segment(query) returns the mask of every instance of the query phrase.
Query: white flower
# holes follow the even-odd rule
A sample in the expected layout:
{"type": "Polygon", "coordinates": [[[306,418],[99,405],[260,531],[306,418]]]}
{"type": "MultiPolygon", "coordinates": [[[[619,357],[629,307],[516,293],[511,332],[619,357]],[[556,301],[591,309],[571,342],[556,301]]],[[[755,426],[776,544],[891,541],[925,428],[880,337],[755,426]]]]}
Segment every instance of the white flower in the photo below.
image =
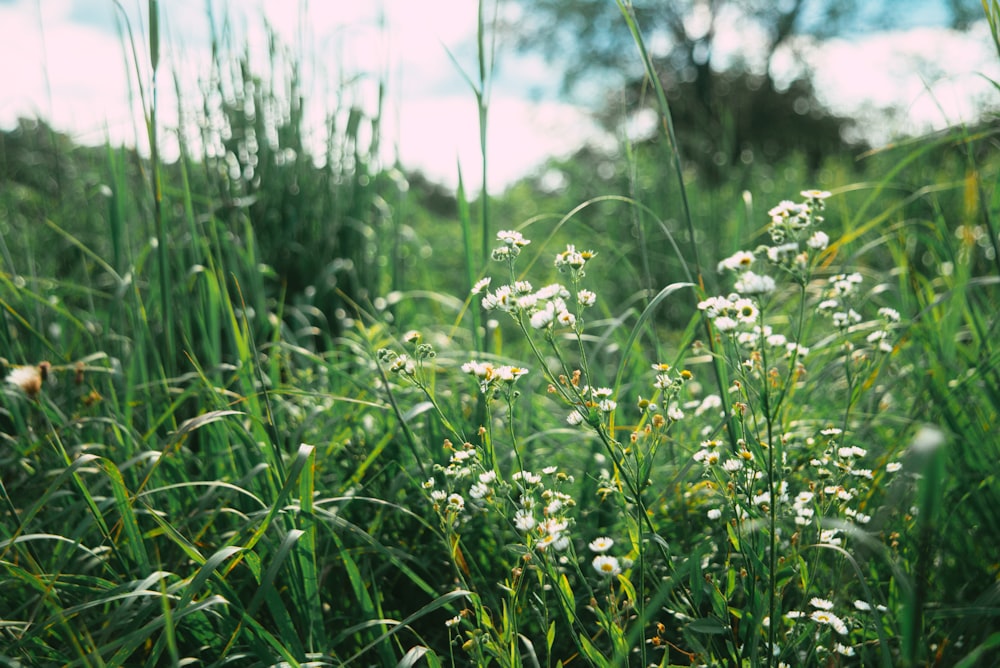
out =
{"type": "Polygon", "coordinates": [[[446,627],[451,627],[456,625],[461,622],[461,617],[457,615],[445,621],[446,627]]]}
{"type": "Polygon", "coordinates": [[[733,303],[733,307],[736,311],[737,318],[745,324],[753,324],[758,320],[759,312],[753,301],[747,298],[742,298],[737,300],[733,303]]]}
{"type": "Polygon", "coordinates": [[[552,323],[555,316],[555,312],[552,304],[546,304],[545,308],[535,311],[530,317],[529,322],[532,328],[537,329],[543,329],[547,327],[552,323]]]}
{"type": "Polygon", "coordinates": [[[560,325],[567,327],[571,327],[575,325],[576,321],[576,317],[571,313],[567,311],[563,311],[558,314],[557,318],[556,318],[560,325]]]}
{"type": "Polygon", "coordinates": [[[832,610],[834,606],[833,602],[829,600],[816,597],[810,598],[810,605],[816,608],[824,610],[832,610]]]}
{"type": "Polygon", "coordinates": [[[753,252],[744,250],[740,250],[731,256],[718,263],[717,269],[720,273],[725,270],[740,271],[748,269],[752,264],[755,258],[753,252]]]}
{"type": "Polygon", "coordinates": [[[513,481],[519,481],[523,480],[526,484],[531,485],[539,484],[541,481],[541,476],[527,471],[517,471],[512,476],[513,481]]]}
{"type": "Polygon", "coordinates": [[[481,279],[475,283],[471,290],[471,294],[477,294],[490,285],[492,278],[488,276],[481,279]]]}
{"type": "Polygon", "coordinates": [[[751,271],[747,271],[741,275],[734,285],[735,290],[743,295],[762,294],[773,292],[776,285],[772,277],[765,275],[759,275],[751,271]]]}
{"type": "Polygon", "coordinates": [[[599,537],[590,542],[588,546],[590,550],[596,553],[602,553],[606,552],[614,545],[614,541],[609,537],[603,536],[605,537],[599,537]]]}
{"type": "Polygon", "coordinates": [[[534,516],[529,510],[520,509],[515,513],[514,520],[515,527],[520,531],[525,532],[531,531],[535,527],[536,523],[534,516]]]}
{"type": "Polygon", "coordinates": [[[598,407],[599,410],[604,413],[609,413],[615,410],[617,406],[616,401],[609,399],[604,399],[599,402],[598,407]]]}
{"type": "Polygon", "coordinates": [[[797,255],[799,251],[798,243],[794,242],[791,242],[767,248],[767,255],[770,262],[777,263],[781,263],[787,258],[797,255]]]}
{"type": "Polygon", "coordinates": [[[609,555],[601,554],[594,557],[592,564],[593,567],[599,574],[607,576],[613,576],[617,575],[622,571],[618,559],[609,555]]]}
{"type": "Polygon", "coordinates": [[[900,318],[900,315],[898,311],[892,308],[888,307],[883,307],[878,310],[878,315],[884,319],[889,322],[899,322],[900,318]]]}
{"type": "Polygon", "coordinates": [[[527,368],[505,365],[495,369],[495,375],[501,380],[509,382],[513,382],[518,378],[525,375],[529,372],[527,368]]]}
{"type": "Polygon", "coordinates": [[[469,493],[470,497],[477,499],[481,499],[485,497],[489,492],[488,486],[480,482],[477,482],[470,487],[469,493]]]}
{"type": "Polygon", "coordinates": [[[596,294],[589,290],[580,290],[577,295],[577,300],[580,305],[587,307],[592,306],[596,301],[596,294]]]}
{"type": "Polygon", "coordinates": [[[838,633],[842,635],[846,635],[848,630],[846,624],[836,615],[825,610],[815,610],[810,614],[810,618],[815,622],[831,626],[838,633]]]}
{"type": "Polygon", "coordinates": [[[465,508],[465,502],[463,497],[456,493],[454,493],[448,496],[448,508],[460,512],[465,508]]]}
{"type": "Polygon", "coordinates": [[[808,200],[821,201],[831,196],[830,191],[822,191],[814,189],[800,191],[800,195],[808,200]]]}
{"type": "Polygon", "coordinates": [[[716,328],[721,332],[728,332],[737,328],[738,322],[733,318],[726,316],[719,316],[713,321],[716,328]]]}
{"type": "Polygon", "coordinates": [[[824,231],[816,231],[807,241],[807,245],[811,248],[817,250],[822,250],[826,249],[829,243],[829,237],[824,231]]]}
{"type": "Polygon", "coordinates": [[[891,473],[901,470],[902,466],[901,462],[888,462],[885,467],[886,472],[891,473]]]}
{"type": "Polygon", "coordinates": [[[568,414],[566,418],[566,422],[571,425],[574,426],[581,424],[584,420],[584,416],[577,410],[573,410],[572,412],[568,414]]]}
{"type": "Polygon", "coordinates": [[[717,520],[721,518],[722,514],[721,510],[717,508],[713,508],[707,511],[707,515],[708,519],[713,520],[717,520]]]}
{"type": "Polygon", "coordinates": [[[700,302],[697,304],[698,309],[704,311],[709,318],[714,318],[730,311],[732,304],[729,299],[719,296],[714,296],[700,302]]]}
{"type": "Polygon", "coordinates": [[[812,501],[814,497],[813,492],[807,491],[803,491],[796,495],[794,503],[797,505],[804,505],[812,501]]]}
{"type": "Polygon", "coordinates": [[[497,233],[497,239],[508,246],[515,247],[513,246],[522,247],[528,245],[531,241],[524,239],[520,232],[509,230],[504,230],[497,233]]]}
{"type": "Polygon", "coordinates": [[[834,648],[836,652],[844,656],[854,656],[855,652],[853,647],[844,645],[840,643],[836,643],[834,648]]]}
{"type": "Polygon", "coordinates": [[[840,531],[836,529],[830,529],[826,530],[821,530],[819,539],[820,543],[835,545],[841,545],[842,541],[837,535],[840,531]]]}

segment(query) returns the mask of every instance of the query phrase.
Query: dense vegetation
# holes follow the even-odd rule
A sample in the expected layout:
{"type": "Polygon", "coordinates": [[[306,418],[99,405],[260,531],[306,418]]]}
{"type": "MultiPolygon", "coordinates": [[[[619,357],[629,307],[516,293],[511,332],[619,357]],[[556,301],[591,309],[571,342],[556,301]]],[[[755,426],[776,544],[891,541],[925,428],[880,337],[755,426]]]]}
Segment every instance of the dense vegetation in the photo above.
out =
{"type": "MultiPolygon", "coordinates": [[[[275,57],[265,66],[219,51],[210,122],[198,126],[205,152],[168,163],[119,147],[84,148],[33,120],[0,134],[0,354],[6,381],[0,391],[0,660],[5,665],[728,665],[988,665],[1000,656],[1000,535],[997,422],[1000,410],[1000,164],[995,123],[956,128],[869,153],[834,146],[819,157],[791,149],[720,164],[709,174],[683,157],[683,118],[671,123],[671,95],[649,76],[647,94],[667,133],[609,156],[587,150],[494,198],[450,193],[378,162],[378,119],[359,109],[333,109],[324,155],[305,141],[295,60],[275,57]]],[[[148,34],[155,68],[158,37],[148,34]]]]}

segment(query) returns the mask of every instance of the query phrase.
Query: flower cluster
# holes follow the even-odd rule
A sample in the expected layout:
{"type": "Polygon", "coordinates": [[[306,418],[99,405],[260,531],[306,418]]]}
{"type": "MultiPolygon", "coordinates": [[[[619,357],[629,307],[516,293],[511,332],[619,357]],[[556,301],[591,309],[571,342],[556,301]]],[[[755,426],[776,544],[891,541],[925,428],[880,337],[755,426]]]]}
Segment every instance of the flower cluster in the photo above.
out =
{"type": "Polygon", "coordinates": [[[461,370],[477,379],[481,393],[485,395],[491,395],[497,388],[509,389],[517,379],[529,373],[528,369],[512,365],[495,365],[489,362],[469,361],[462,365],[461,370]]]}
{"type": "MultiPolygon", "coordinates": [[[[578,283],[583,276],[585,264],[597,254],[592,251],[579,251],[572,245],[568,245],[564,251],[556,254],[554,264],[561,271],[570,271],[573,291],[559,283],[550,284],[536,290],[528,280],[517,280],[490,290],[491,278],[486,277],[478,281],[472,288],[472,294],[485,293],[481,300],[481,305],[485,310],[506,312],[522,325],[549,333],[556,328],[564,328],[579,332],[579,319],[583,310],[596,304],[597,296],[593,291],[579,288],[578,283]]],[[[509,263],[513,274],[513,262],[521,248],[530,243],[517,232],[501,231],[496,237],[505,244],[493,250],[493,259],[509,263]]]]}

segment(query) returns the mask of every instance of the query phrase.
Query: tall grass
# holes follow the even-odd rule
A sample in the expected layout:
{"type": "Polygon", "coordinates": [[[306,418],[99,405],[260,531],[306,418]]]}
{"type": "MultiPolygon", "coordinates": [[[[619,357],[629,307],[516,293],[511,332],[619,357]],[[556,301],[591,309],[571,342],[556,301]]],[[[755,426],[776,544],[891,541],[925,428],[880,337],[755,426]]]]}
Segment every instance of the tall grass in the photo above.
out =
{"type": "MultiPolygon", "coordinates": [[[[176,164],[157,159],[157,98],[142,71],[164,76],[154,0],[142,41],[123,23],[123,42],[147,125],[149,157],[109,144],[98,151],[11,143],[3,155],[47,156],[44,170],[0,184],[2,355],[7,380],[0,391],[0,654],[7,665],[802,665],[987,665],[998,657],[997,519],[997,410],[998,169],[992,128],[958,129],[867,156],[868,181],[848,171],[828,192],[804,191],[801,174],[770,182],[782,192],[743,193],[731,183],[712,193],[687,180],[675,147],[666,161],[626,150],[625,189],[525,204],[522,190],[470,200],[462,184],[456,203],[465,248],[458,258],[439,258],[440,224],[406,200],[397,172],[381,170],[377,152],[378,118],[350,104],[332,111],[323,156],[309,144],[300,63],[276,40],[262,63],[222,23],[193,131],[206,156],[185,145],[176,164]],[[406,265],[399,245],[405,229],[437,252],[427,263],[406,265]],[[44,174],[62,168],[64,188],[46,191],[44,174]],[[733,234],[724,247],[705,244],[721,227],[733,234]],[[609,219],[634,225],[628,239],[609,219]]],[[[486,2],[480,8],[477,77],[470,79],[485,134],[492,49],[486,2]]],[[[675,133],[658,82],[650,79],[667,132],[675,133]]],[[[644,36],[622,2],[641,57],[644,36]]]]}

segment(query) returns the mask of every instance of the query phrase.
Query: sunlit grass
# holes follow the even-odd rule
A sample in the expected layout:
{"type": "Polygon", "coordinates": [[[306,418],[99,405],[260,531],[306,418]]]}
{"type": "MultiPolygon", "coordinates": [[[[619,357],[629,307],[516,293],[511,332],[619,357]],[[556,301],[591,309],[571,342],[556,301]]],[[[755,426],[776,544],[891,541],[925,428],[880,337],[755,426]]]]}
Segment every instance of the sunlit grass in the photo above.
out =
{"type": "MultiPolygon", "coordinates": [[[[19,147],[48,171],[67,166],[59,189],[44,191],[45,180],[0,186],[0,352],[5,380],[0,391],[0,654],[8,665],[693,665],[987,665],[997,657],[999,485],[997,308],[1000,285],[997,172],[992,129],[957,129],[867,156],[863,178],[844,158],[832,158],[814,184],[796,164],[769,166],[710,188],[684,172],[683,157],[656,146],[624,151],[615,181],[575,173],[561,192],[545,195],[523,185],[493,199],[461,188],[447,222],[420,208],[397,171],[381,171],[361,125],[380,122],[352,108],[319,161],[305,148],[302,110],[263,84],[275,69],[296,83],[296,63],[276,50],[266,65],[220,49],[205,102],[242,91],[222,109],[206,109],[203,142],[228,134],[211,159],[186,153],[172,165],[109,145],[95,152],[62,145],[54,132],[19,147]]],[[[480,16],[478,75],[468,78],[485,124],[493,41],[487,11],[480,16]]],[[[140,45],[127,39],[128,59],[156,61],[156,23],[140,45]]],[[[150,130],[156,128],[154,97],[136,81],[150,130]]],[[[668,104],[657,109],[670,129],[668,104]]]]}

